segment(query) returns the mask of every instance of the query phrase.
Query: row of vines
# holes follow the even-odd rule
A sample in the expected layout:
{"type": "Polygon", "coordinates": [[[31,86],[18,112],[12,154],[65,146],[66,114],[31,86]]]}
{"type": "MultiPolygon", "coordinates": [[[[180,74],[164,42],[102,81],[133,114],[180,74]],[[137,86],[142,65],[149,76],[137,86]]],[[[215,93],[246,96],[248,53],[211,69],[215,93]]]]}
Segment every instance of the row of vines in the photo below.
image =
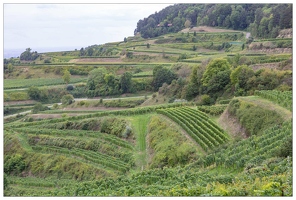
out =
{"type": "Polygon", "coordinates": [[[292,154],[288,148],[291,147],[292,137],[292,121],[286,121],[281,125],[277,125],[271,128],[266,130],[259,136],[252,136],[245,140],[240,141],[231,145],[223,146],[217,149],[212,153],[200,159],[192,165],[203,165],[204,167],[212,165],[228,167],[238,167],[236,168],[246,167],[246,165],[256,165],[261,164],[261,162],[269,158],[276,156],[289,156],[289,154],[292,154]]]}
{"type": "Polygon", "coordinates": [[[293,102],[292,91],[285,91],[269,90],[262,90],[260,91],[256,90],[254,94],[261,97],[276,103],[291,111],[292,111],[292,106],[293,102]]]}
{"type": "Polygon", "coordinates": [[[228,137],[226,133],[212,121],[209,118],[209,117],[200,111],[186,107],[181,107],[179,108],[175,108],[163,109],[157,110],[158,113],[165,115],[170,118],[182,127],[201,147],[206,151],[222,144],[228,140],[228,137]]]}

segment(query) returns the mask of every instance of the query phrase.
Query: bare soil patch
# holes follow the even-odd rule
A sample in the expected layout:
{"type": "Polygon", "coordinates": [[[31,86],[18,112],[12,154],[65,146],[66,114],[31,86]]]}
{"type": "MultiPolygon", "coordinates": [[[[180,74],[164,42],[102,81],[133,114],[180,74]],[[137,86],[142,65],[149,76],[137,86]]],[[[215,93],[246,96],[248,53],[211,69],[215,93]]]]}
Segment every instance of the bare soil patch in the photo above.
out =
{"type": "Polygon", "coordinates": [[[197,26],[199,27],[187,28],[180,31],[185,33],[190,32],[195,32],[193,31],[200,32],[240,32],[238,31],[226,29],[221,29],[205,26],[197,26]]]}
{"type": "Polygon", "coordinates": [[[66,108],[62,109],[66,112],[67,111],[102,111],[117,110],[121,110],[126,109],[128,108],[118,107],[109,107],[100,106],[96,107],[86,107],[70,108],[66,108]]]}
{"type": "Polygon", "coordinates": [[[240,124],[237,118],[229,114],[228,109],[225,109],[225,110],[220,117],[217,122],[219,123],[217,124],[234,138],[238,137],[247,138],[248,136],[248,135],[245,128],[240,124]]]}
{"type": "Polygon", "coordinates": [[[4,102],[4,106],[15,105],[21,105],[30,104],[34,104],[37,102],[33,100],[26,100],[24,101],[14,101],[4,102]]]}
{"type": "MultiPolygon", "coordinates": [[[[62,115],[64,114],[33,114],[29,116],[31,117],[35,120],[42,119],[51,119],[58,118],[62,118],[62,115]]],[[[67,116],[76,116],[81,115],[85,115],[88,113],[67,113],[66,112],[67,116]]]]}

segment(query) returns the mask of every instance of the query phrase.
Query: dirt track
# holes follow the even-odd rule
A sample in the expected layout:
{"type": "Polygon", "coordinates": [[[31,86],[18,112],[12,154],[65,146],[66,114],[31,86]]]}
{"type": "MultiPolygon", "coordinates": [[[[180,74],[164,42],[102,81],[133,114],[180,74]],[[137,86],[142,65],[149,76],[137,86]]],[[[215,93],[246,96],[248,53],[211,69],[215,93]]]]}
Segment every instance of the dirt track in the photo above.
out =
{"type": "Polygon", "coordinates": [[[68,62],[71,63],[77,63],[92,62],[113,62],[111,63],[116,62],[122,62],[122,59],[120,58],[83,58],[79,59],[73,59],[68,62]]]}

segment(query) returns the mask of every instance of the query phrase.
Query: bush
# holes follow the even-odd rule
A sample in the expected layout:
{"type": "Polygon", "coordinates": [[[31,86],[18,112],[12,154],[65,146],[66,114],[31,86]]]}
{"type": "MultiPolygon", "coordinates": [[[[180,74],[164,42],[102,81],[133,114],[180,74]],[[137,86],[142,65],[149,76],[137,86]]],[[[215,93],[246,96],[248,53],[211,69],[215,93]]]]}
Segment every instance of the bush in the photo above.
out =
{"type": "Polygon", "coordinates": [[[211,99],[209,95],[205,94],[201,96],[201,105],[210,105],[211,103],[211,99]]]}
{"type": "Polygon", "coordinates": [[[68,84],[66,88],[69,92],[69,90],[73,90],[74,88],[74,86],[70,84],[69,85],[68,84]]]}
{"type": "Polygon", "coordinates": [[[16,154],[11,156],[6,156],[4,159],[4,173],[10,174],[14,174],[18,175],[20,173],[26,168],[26,164],[22,155],[16,154]]]}
{"type": "Polygon", "coordinates": [[[128,128],[128,131],[127,128],[126,121],[122,119],[116,118],[111,118],[107,117],[102,120],[101,129],[100,131],[106,133],[114,135],[120,137],[124,137],[129,136],[131,132],[128,128]]]}
{"type": "Polygon", "coordinates": [[[40,100],[41,96],[41,91],[36,87],[35,86],[31,86],[28,91],[28,94],[31,99],[36,100],[40,100]]]}
{"type": "Polygon", "coordinates": [[[48,107],[47,106],[43,106],[41,102],[40,104],[38,101],[38,103],[34,105],[32,112],[33,113],[39,113],[37,112],[48,110],[48,107]]]}
{"type": "Polygon", "coordinates": [[[61,100],[63,105],[69,105],[73,103],[74,101],[74,97],[70,94],[66,94],[68,95],[64,95],[61,100]]]}

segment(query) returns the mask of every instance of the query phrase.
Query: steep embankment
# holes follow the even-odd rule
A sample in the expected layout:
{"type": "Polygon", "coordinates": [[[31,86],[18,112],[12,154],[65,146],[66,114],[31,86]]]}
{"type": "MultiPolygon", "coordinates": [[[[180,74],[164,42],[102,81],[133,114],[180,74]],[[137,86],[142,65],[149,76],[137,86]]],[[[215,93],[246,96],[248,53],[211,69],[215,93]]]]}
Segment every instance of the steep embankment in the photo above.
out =
{"type": "Polygon", "coordinates": [[[292,112],[272,102],[262,98],[255,96],[250,96],[246,97],[237,97],[232,100],[227,108],[220,117],[218,121],[219,125],[234,137],[241,137],[245,138],[249,136],[254,135],[260,134],[261,131],[272,126],[276,124],[280,124],[284,121],[290,120],[292,117],[292,112]]]}

